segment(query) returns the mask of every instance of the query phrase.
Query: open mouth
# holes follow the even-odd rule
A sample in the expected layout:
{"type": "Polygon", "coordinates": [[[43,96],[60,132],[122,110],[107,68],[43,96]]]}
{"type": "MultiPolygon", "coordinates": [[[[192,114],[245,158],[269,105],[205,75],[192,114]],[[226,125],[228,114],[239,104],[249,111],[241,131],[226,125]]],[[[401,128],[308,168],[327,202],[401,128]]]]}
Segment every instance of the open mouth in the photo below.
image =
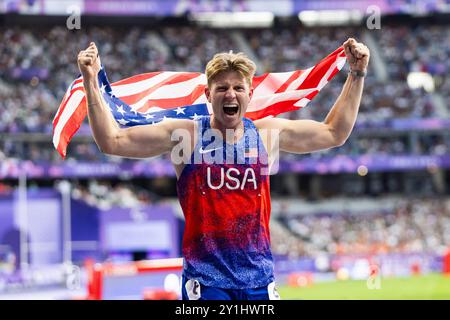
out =
{"type": "Polygon", "coordinates": [[[238,105],[234,104],[226,104],[228,105],[224,105],[223,109],[225,113],[225,114],[229,115],[233,115],[238,113],[239,109],[238,105]]]}

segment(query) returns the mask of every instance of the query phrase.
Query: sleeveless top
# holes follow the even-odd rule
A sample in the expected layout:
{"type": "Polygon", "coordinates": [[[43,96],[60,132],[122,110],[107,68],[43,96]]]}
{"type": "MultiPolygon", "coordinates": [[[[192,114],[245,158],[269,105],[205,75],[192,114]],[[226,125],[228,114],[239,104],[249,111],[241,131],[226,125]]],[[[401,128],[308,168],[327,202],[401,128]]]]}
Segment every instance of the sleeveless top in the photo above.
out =
{"type": "Polygon", "coordinates": [[[271,209],[268,167],[268,156],[257,129],[251,120],[244,118],[244,135],[236,144],[229,144],[216,134],[211,130],[210,116],[205,116],[198,119],[197,141],[189,162],[185,166],[177,182],[178,197],[185,217],[185,227],[182,246],[184,261],[183,273],[189,279],[197,279],[202,285],[230,289],[242,289],[266,286],[273,281],[273,260],[270,248],[269,222],[271,209]]]}

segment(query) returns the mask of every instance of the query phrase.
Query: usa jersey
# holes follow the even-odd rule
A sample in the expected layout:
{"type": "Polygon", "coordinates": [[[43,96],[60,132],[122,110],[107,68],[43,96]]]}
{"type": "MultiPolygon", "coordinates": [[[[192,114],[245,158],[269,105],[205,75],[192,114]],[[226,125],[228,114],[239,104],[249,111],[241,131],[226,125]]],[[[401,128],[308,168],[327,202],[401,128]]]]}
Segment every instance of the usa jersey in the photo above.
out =
{"type": "Polygon", "coordinates": [[[268,156],[261,139],[255,126],[251,120],[243,118],[244,136],[234,144],[229,144],[224,139],[210,138],[210,115],[197,120],[197,142],[191,157],[190,163],[186,164],[177,182],[177,190],[180,202],[185,218],[185,227],[182,248],[184,259],[184,276],[189,279],[194,279],[206,286],[230,289],[242,289],[266,286],[273,281],[273,260],[270,248],[269,222],[271,209],[268,167],[268,156]]]}

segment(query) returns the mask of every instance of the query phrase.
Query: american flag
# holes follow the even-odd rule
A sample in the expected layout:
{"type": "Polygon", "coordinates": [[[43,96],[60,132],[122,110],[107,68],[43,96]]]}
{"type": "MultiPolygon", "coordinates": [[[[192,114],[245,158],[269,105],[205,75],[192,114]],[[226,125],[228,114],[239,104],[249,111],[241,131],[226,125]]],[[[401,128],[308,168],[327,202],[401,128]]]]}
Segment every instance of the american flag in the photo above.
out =
{"type": "MultiPolygon", "coordinates": [[[[212,113],[212,107],[207,101],[204,91],[206,84],[206,77],[203,73],[185,72],[156,72],[141,74],[110,84],[103,66],[98,75],[100,90],[116,121],[123,126],[129,126],[151,124],[170,118],[196,119],[201,116],[212,113]]],[[[313,98],[334,76],[344,66],[346,58],[343,47],[340,47],[313,67],[303,70],[279,73],[267,73],[253,78],[254,93],[244,117],[254,120],[277,115],[286,112],[299,109],[307,105],[313,98]]],[[[53,145],[64,159],[69,142],[81,125],[87,113],[82,77],[78,77],[69,86],[53,120],[53,145]]]]}

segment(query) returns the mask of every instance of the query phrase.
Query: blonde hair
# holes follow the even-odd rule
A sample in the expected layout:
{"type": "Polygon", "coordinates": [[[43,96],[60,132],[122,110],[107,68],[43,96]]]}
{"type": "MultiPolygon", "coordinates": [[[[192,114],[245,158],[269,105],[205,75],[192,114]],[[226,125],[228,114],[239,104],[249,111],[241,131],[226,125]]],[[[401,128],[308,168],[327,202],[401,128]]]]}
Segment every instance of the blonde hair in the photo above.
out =
{"type": "Polygon", "coordinates": [[[229,53],[225,52],[215,54],[213,58],[207,63],[205,73],[206,73],[208,88],[215,77],[224,72],[232,71],[236,71],[246,79],[249,85],[252,85],[252,80],[256,70],[256,64],[251,60],[242,52],[237,53],[233,53],[230,51],[229,53]]]}

